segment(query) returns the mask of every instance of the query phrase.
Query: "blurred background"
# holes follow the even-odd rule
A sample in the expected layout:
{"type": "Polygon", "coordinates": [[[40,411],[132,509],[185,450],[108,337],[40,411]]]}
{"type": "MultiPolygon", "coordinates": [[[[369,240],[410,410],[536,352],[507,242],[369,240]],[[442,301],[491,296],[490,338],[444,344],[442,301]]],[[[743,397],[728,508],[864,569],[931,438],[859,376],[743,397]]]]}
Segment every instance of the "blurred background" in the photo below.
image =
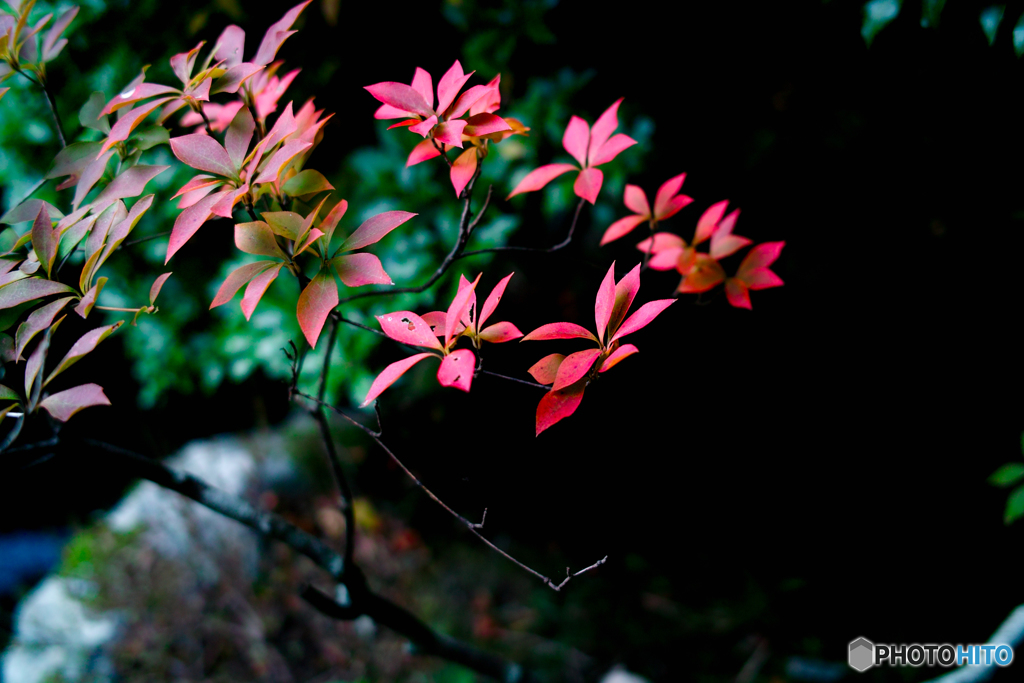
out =
{"type": "MultiPolygon", "coordinates": [[[[385,442],[444,500],[471,519],[488,509],[486,533],[502,547],[552,578],[608,555],[608,564],[555,594],[465,534],[358,433],[338,427],[359,500],[360,557],[373,585],[443,629],[565,681],[619,664],[652,681],[925,681],[944,670],[894,667],[857,675],[845,666],[847,644],[859,635],[880,643],[983,643],[1024,597],[1019,569],[1023,525],[1003,523],[1024,501],[988,481],[1001,465],[1021,462],[1020,261],[1024,225],[1022,2],[839,0],[773,3],[630,3],[606,9],[582,2],[457,0],[395,5],[314,0],[281,50],[282,70],[303,69],[281,102],[314,100],[334,116],[309,165],[322,171],[350,203],[347,230],[381,210],[405,209],[420,215],[374,247],[397,283],[417,284],[433,271],[454,238],[459,209],[441,164],[403,165],[415,137],[372,120],[376,103],[361,87],[384,80],[409,82],[417,65],[438,77],[458,58],[480,84],[502,73],[502,111],[531,127],[530,138],[505,141],[487,158],[482,179],[501,199],[535,165],[568,159],[559,142],[570,114],[592,120],[621,96],[620,129],[640,142],[606,166],[600,202],[584,209],[575,242],[558,254],[505,254],[461,260],[431,293],[355,303],[342,311],[356,320],[395,309],[432,310],[451,299],[460,271],[489,287],[516,271],[496,316],[526,331],[556,319],[591,325],[593,296],[612,259],[620,276],[640,260],[636,235],[599,248],[604,228],[627,213],[621,195],[628,181],[653,194],[663,181],[683,171],[694,203],[662,226],[689,239],[700,212],[722,198],[743,209],[735,231],[756,241],[787,241],[774,268],[786,286],[752,294],[753,311],[733,310],[720,292],[685,297],[632,340],[641,351],[589,389],[576,415],[534,438],[535,388],[479,377],[470,396],[438,388],[432,367],[420,367],[381,397],[385,442]]],[[[288,553],[225,527],[233,542],[188,539],[204,520],[182,505],[176,533],[153,533],[161,517],[124,500],[131,480],[85,459],[64,456],[0,479],[0,643],[11,640],[3,671],[22,680],[473,681],[468,671],[405,653],[399,640],[364,623],[333,624],[296,598],[297,586],[321,575],[288,553]],[[26,631],[26,596],[40,613],[89,609],[89,627],[26,631]],[[66,631],[94,634],[78,645],[52,649],[66,631]]],[[[285,344],[299,338],[292,282],[275,283],[248,324],[235,304],[207,311],[213,292],[240,259],[225,223],[214,222],[173,259],[158,314],[112,338],[67,374],[102,383],[114,407],[87,411],[66,428],[157,456],[177,455],[216,479],[330,539],[342,534],[312,423],[287,404],[285,344]]],[[[110,97],[150,63],[149,81],[173,83],[167,59],[235,23],[246,30],[250,50],[290,3],[86,1],[68,47],[48,73],[71,138],[78,136],[77,111],[93,90],[110,97]]],[[[0,104],[0,197],[6,210],[42,177],[58,147],[41,97],[18,81],[0,104]]],[[[543,191],[493,204],[474,245],[550,245],[562,239],[575,205],[570,180],[560,178],[543,191]]],[[[376,373],[406,351],[345,328],[332,364],[332,401],[357,406],[376,373]]],[[[167,240],[154,239],[111,261],[110,306],[146,290],[163,263],[167,240]]],[[[580,350],[569,341],[487,348],[487,369],[519,377],[544,354],[580,350]]],[[[671,297],[678,274],[645,272],[640,300],[671,297]]],[[[167,201],[139,224],[137,237],[167,231],[178,211],[167,201]]],[[[181,168],[148,186],[166,199],[190,176],[181,168]]],[[[148,164],[174,159],[164,145],[151,151],[148,164]]],[[[34,196],[67,202],[50,184],[34,196]]],[[[1018,680],[1018,663],[993,680],[1018,680]]]]}

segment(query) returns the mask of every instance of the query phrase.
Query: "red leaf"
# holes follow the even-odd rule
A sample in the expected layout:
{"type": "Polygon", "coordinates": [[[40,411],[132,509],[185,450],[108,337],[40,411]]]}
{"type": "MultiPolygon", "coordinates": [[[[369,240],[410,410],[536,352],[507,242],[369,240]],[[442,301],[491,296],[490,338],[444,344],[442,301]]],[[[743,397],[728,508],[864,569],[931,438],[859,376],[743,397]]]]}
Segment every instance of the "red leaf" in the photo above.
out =
{"type": "Polygon", "coordinates": [[[446,347],[449,345],[458,325],[463,317],[471,298],[475,299],[475,288],[482,274],[478,274],[477,278],[467,287],[460,285],[460,289],[452,301],[446,313],[445,342],[446,347]]]}
{"type": "Polygon", "coordinates": [[[437,90],[438,99],[437,104],[437,112],[444,112],[451,104],[465,83],[474,72],[465,74],[459,61],[457,59],[446,73],[442,76],[438,83],[437,90]]]}
{"type": "Polygon", "coordinates": [[[384,270],[380,261],[377,256],[367,253],[341,255],[331,259],[331,264],[341,281],[348,287],[355,287],[372,284],[378,284],[389,285],[394,284],[390,277],[384,270]]]}
{"type": "Polygon", "coordinates": [[[658,190],[656,195],[654,211],[656,217],[660,220],[667,218],[666,211],[669,207],[670,200],[677,195],[681,188],[687,174],[682,173],[664,182],[658,190]]]}
{"type": "Polygon", "coordinates": [[[110,405],[110,402],[99,385],[92,383],[82,385],[48,396],[40,402],[39,406],[49,412],[51,416],[64,423],[77,412],[88,407],[100,405],[110,405]]]}
{"type": "Polygon", "coordinates": [[[511,322],[499,322],[482,330],[479,335],[482,340],[492,343],[504,343],[524,336],[511,322]]]}
{"type": "Polygon", "coordinates": [[[230,301],[241,287],[247,283],[253,278],[267,269],[279,264],[272,261],[256,261],[242,266],[231,272],[222,284],[210,306],[210,309],[224,304],[230,301]]]}
{"type": "Polygon", "coordinates": [[[609,226],[602,237],[599,245],[602,246],[622,237],[630,232],[638,226],[648,220],[647,216],[635,215],[631,215],[618,220],[609,226]]]}
{"type": "Polygon", "coordinates": [[[585,382],[578,383],[557,391],[550,391],[543,397],[538,405],[536,417],[536,436],[561,420],[567,418],[575,412],[581,402],[585,386],[585,382]]]}
{"type": "Polygon", "coordinates": [[[418,214],[402,211],[387,211],[369,218],[358,227],[341,245],[340,251],[351,251],[377,242],[393,230],[418,214]]]}
{"type": "Polygon", "coordinates": [[[613,334],[617,331],[631,306],[639,289],[640,283],[640,265],[639,263],[616,284],[615,291],[615,302],[608,326],[609,333],[613,334]]]}
{"type": "Polygon", "coordinates": [[[603,173],[599,169],[593,168],[588,168],[581,171],[574,184],[574,191],[576,195],[584,199],[592,204],[595,204],[600,192],[603,181],[603,173]]]}
{"type": "Polygon", "coordinates": [[[456,193],[456,197],[461,197],[464,189],[468,184],[476,172],[478,162],[476,147],[471,146],[460,154],[452,165],[450,172],[450,178],[456,193]]]}
{"type": "Polygon", "coordinates": [[[601,115],[595,123],[591,131],[587,154],[589,158],[589,166],[595,166],[598,162],[594,161],[595,157],[600,153],[599,151],[607,142],[618,125],[617,115],[617,111],[623,99],[623,97],[616,101],[604,112],[601,115]]]}
{"type": "Polygon", "coordinates": [[[27,278],[0,287],[0,310],[11,308],[20,304],[54,294],[67,293],[74,293],[73,289],[61,283],[40,278],[27,278]]]}
{"type": "Polygon", "coordinates": [[[576,116],[572,116],[563,135],[562,145],[568,153],[579,163],[581,167],[585,167],[587,163],[587,148],[590,138],[590,128],[586,121],[576,116]]]}
{"type": "Polygon", "coordinates": [[[434,114],[432,109],[415,89],[408,85],[395,82],[382,82],[364,87],[376,99],[401,111],[428,117],[434,114]]]}
{"type": "Polygon", "coordinates": [[[319,335],[329,315],[339,301],[337,286],[332,273],[328,270],[321,270],[306,287],[299,297],[297,307],[297,316],[300,327],[311,347],[315,348],[319,335]]]}
{"type": "Polygon", "coordinates": [[[164,284],[173,272],[167,272],[157,277],[151,287],[149,295],[150,305],[154,305],[164,284]]]}
{"type": "Polygon", "coordinates": [[[312,0],[306,0],[291,8],[282,18],[269,27],[262,40],[252,63],[263,66],[271,63],[285,40],[296,31],[289,30],[303,10],[312,0]]]}
{"type": "Polygon", "coordinates": [[[603,341],[605,337],[605,333],[615,305],[615,287],[614,270],[615,262],[613,261],[600,286],[596,297],[595,306],[595,317],[598,341],[603,341]]]}
{"type": "Polygon", "coordinates": [[[716,260],[705,254],[699,253],[694,255],[694,262],[692,268],[689,268],[685,277],[678,287],[678,291],[682,293],[700,293],[712,289],[725,279],[725,273],[721,265],[716,260]]]}
{"type": "Polygon", "coordinates": [[[624,134],[616,134],[597,150],[596,154],[591,155],[589,162],[590,166],[595,166],[610,162],[620,153],[629,147],[637,144],[637,141],[624,134]]]}
{"type": "Polygon", "coordinates": [[[553,384],[557,376],[557,369],[565,358],[563,354],[554,353],[544,357],[528,369],[528,373],[538,382],[542,384],[553,384]]]}
{"type": "Polygon", "coordinates": [[[426,139],[416,145],[410,153],[406,164],[406,168],[441,155],[440,151],[434,144],[433,139],[426,139]]]}
{"type": "Polygon", "coordinates": [[[641,329],[651,322],[670,305],[675,303],[676,299],[663,299],[646,303],[642,306],[627,319],[623,323],[609,342],[610,343],[641,329]]]}
{"type": "Polygon", "coordinates": [[[585,377],[597,359],[602,353],[601,349],[589,349],[577,352],[568,355],[562,362],[558,368],[552,390],[556,391],[575,383],[585,377]]]}
{"type": "Polygon", "coordinates": [[[400,342],[416,346],[421,346],[441,350],[442,347],[427,321],[411,311],[397,311],[376,317],[383,331],[391,338],[400,342]]]}
{"type": "Polygon", "coordinates": [[[503,278],[491,291],[478,315],[477,324],[477,329],[480,329],[493,312],[500,301],[510,279],[514,273],[513,272],[503,278]]]}
{"type": "Polygon", "coordinates": [[[621,346],[611,353],[603,362],[599,370],[600,373],[606,372],[626,358],[638,352],[638,350],[633,344],[626,344],[621,346]]]}
{"type": "Polygon", "coordinates": [[[266,162],[258,177],[251,183],[254,185],[269,182],[276,182],[284,167],[296,156],[303,151],[311,147],[311,143],[300,141],[302,140],[294,140],[286,143],[273,154],[266,162]]]}
{"type": "Polygon", "coordinates": [[[433,354],[429,353],[420,353],[389,365],[374,380],[366,397],[360,407],[365,407],[376,398],[408,370],[417,363],[429,357],[437,357],[433,354]]]}
{"type": "Polygon", "coordinates": [[[752,306],[750,300],[749,291],[746,285],[741,281],[734,278],[728,278],[725,282],[725,290],[728,301],[734,307],[751,310],[752,306]]]}
{"type": "Polygon", "coordinates": [[[152,111],[175,98],[160,98],[136,107],[121,117],[111,129],[109,134],[100,150],[99,155],[112,147],[119,142],[126,140],[134,129],[152,112],[152,111]]]}
{"type": "Polygon", "coordinates": [[[241,309],[247,321],[249,320],[255,308],[270,285],[276,278],[284,265],[283,263],[278,263],[254,276],[246,288],[241,304],[241,309]]]}
{"type": "Polygon", "coordinates": [[[626,184],[624,195],[624,203],[631,211],[646,218],[650,215],[651,211],[645,194],[641,188],[635,185],[626,184]]]}
{"type": "Polygon", "coordinates": [[[696,246],[710,237],[724,214],[729,200],[722,200],[709,207],[702,215],[698,221],[692,245],[696,246]]]}
{"type": "Polygon", "coordinates": [[[584,338],[600,343],[598,339],[588,330],[576,324],[567,322],[558,322],[543,325],[527,334],[521,341],[534,340],[552,340],[561,339],[584,338]]]}
{"type": "Polygon", "coordinates": [[[230,167],[234,173],[241,168],[247,154],[248,148],[255,131],[255,122],[247,107],[242,107],[231,121],[225,135],[224,150],[228,156],[230,167]]]}
{"type": "Polygon", "coordinates": [[[110,100],[100,112],[100,116],[108,115],[122,108],[152,97],[171,94],[180,95],[181,91],[173,87],[152,83],[141,83],[125,90],[110,100]]]}
{"type": "Polygon", "coordinates": [[[509,198],[522,193],[541,189],[554,179],[563,174],[572,171],[580,171],[577,167],[571,164],[549,164],[538,168],[534,170],[521,180],[514,190],[506,197],[509,198]]]}
{"type": "Polygon", "coordinates": [[[213,138],[205,134],[192,134],[170,139],[170,145],[175,156],[181,161],[192,168],[225,177],[232,178],[237,177],[237,168],[225,148],[213,138]]]}
{"type": "Polygon", "coordinates": [[[437,374],[438,381],[443,386],[456,388],[469,393],[475,368],[475,357],[471,350],[465,349],[458,349],[443,358],[437,374]]]}

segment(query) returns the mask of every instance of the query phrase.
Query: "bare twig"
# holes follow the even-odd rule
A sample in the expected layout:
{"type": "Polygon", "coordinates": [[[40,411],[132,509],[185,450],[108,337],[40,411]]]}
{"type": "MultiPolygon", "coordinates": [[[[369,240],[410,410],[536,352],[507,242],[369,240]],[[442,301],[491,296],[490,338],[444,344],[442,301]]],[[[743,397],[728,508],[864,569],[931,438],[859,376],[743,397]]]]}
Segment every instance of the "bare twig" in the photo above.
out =
{"type": "MultiPolygon", "coordinates": [[[[472,533],[490,548],[527,572],[537,577],[546,585],[556,591],[560,591],[572,578],[595,568],[606,562],[607,556],[587,568],[571,574],[567,568],[567,577],[561,582],[557,584],[549,578],[525,564],[497,546],[491,541],[480,533],[483,523],[483,518],[479,524],[471,522],[444,502],[418,479],[412,472],[380,439],[381,429],[375,432],[337,408],[331,407],[334,411],[353,425],[367,433],[373,440],[411,480],[418,487],[436,503],[461,523],[472,533]]],[[[299,396],[315,401],[318,400],[301,392],[294,392],[299,396]]],[[[379,424],[380,414],[378,409],[377,415],[379,424]]]]}
{"type": "Polygon", "coordinates": [[[54,123],[56,132],[62,149],[67,146],[65,135],[59,114],[52,96],[47,87],[44,80],[34,78],[19,67],[15,65],[14,69],[33,84],[40,88],[44,95],[51,113],[54,123]]]}
{"type": "Polygon", "coordinates": [[[546,391],[550,390],[550,387],[545,385],[500,374],[486,370],[480,369],[480,373],[507,380],[526,385],[540,388],[546,391]]]}
{"type": "Polygon", "coordinates": [[[457,259],[487,253],[510,251],[530,252],[539,253],[552,253],[562,249],[570,244],[582,209],[586,200],[581,198],[575,210],[574,215],[567,234],[564,240],[553,246],[544,248],[513,246],[508,246],[494,247],[465,252],[456,256],[457,259]]]}
{"type": "Polygon", "coordinates": [[[137,238],[123,242],[118,248],[119,249],[160,238],[168,235],[172,232],[168,230],[156,234],[137,238]]]}
{"type": "Polygon", "coordinates": [[[202,103],[199,103],[198,110],[204,122],[207,133],[211,138],[215,136],[214,135],[211,123],[203,107],[202,103]]]}
{"type": "Polygon", "coordinates": [[[470,220],[470,209],[472,190],[483,166],[478,164],[477,171],[464,191],[463,208],[459,225],[458,237],[450,252],[427,281],[421,285],[413,287],[404,287],[370,291],[358,293],[340,300],[339,305],[363,298],[374,296],[392,296],[404,293],[421,293],[429,288],[442,277],[451,265],[461,254],[472,232],[489,204],[489,199],[492,189],[488,189],[488,196],[476,218],[470,220]]]}

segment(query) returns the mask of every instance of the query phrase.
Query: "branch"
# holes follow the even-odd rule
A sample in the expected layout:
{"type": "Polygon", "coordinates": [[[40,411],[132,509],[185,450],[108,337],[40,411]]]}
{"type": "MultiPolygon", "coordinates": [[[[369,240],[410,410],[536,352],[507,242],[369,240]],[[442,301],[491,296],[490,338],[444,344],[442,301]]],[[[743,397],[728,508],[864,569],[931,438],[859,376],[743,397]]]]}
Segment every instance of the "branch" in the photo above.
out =
{"type": "Polygon", "coordinates": [[[505,246],[488,248],[462,253],[455,258],[463,258],[479,254],[509,251],[516,251],[542,253],[552,253],[562,249],[570,244],[582,209],[586,200],[581,198],[575,210],[573,218],[567,234],[563,241],[550,247],[544,248],[513,246],[505,246]]]}
{"type": "Polygon", "coordinates": [[[420,293],[428,289],[446,272],[453,262],[459,258],[473,230],[477,226],[488,206],[493,187],[489,187],[487,197],[476,217],[470,220],[470,206],[473,187],[483,167],[480,163],[475,174],[464,191],[464,203],[459,225],[459,233],[455,244],[443,261],[428,280],[421,285],[414,287],[391,288],[384,290],[376,290],[358,293],[340,300],[338,306],[359,299],[374,296],[392,296],[404,293],[420,293]]]}
{"type": "MultiPolygon", "coordinates": [[[[408,638],[419,653],[445,658],[503,682],[517,681],[525,683],[534,679],[518,665],[477,650],[457,640],[436,632],[405,609],[370,591],[361,572],[355,566],[347,567],[339,554],[320,540],[286,521],[274,513],[259,510],[244,500],[212,486],[195,477],[168,467],[157,461],[111,444],[84,438],[81,442],[111,458],[127,472],[178,493],[255,531],[259,536],[277,540],[310,559],[348,589],[352,599],[351,608],[343,608],[318,590],[308,588],[302,595],[319,611],[336,618],[351,619],[364,615],[408,638]]],[[[74,446],[51,439],[46,441],[17,448],[25,452],[74,446]]],[[[33,464],[44,462],[45,457],[36,460],[33,464]]]]}
{"type": "Polygon", "coordinates": [[[66,140],[61,121],[53,99],[42,77],[37,80],[17,66],[13,69],[38,87],[43,92],[50,110],[55,125],[55,129],[62,149],[67,146],[66,140]]]}
{"type": "Polygon", "coordinates": [[[556,591],[560,591],[571,579],[604,564],[607,560],[607,556],[596,562],[592,565],[571,574],[569,568],[566,569],[566,578],[560,583],[556,583],[546,576],[528,566],[497,546],[491,541],[480,533],[486,514],[480,523],[472,523],[449,506],[421,482],[395,454],[381,441],[380,417],[379,408],[377,409],[378,423],[378,431],[375,432],[337,408],[323,403],[317,399],[301,392],[295,391],[296,395],[318,402],[321,407],[328,407],[352,424],[367,433],[373,440],[405,473],[419,488],[490,548],[527,572],[537,577],[546,585],[556,591]]]}
{"type": "MultiPolygon", "coordinates": [[[[1024,605],[1020,605],[1014,610],[986,642],[993,644],[1005,644],[1015,649],[1024,641],[1024,605]]],[[[991,679],[1000,667],[994,664],[987,665],[966,666],[926,682],[927,683],[982,683],[991,679]]]]}
{"type": "Polygon", "coordinates": [[[480,369],[480,373],[507,380],[526,385],[540,388],[546,391],[550,391],[550,387],[545,385],[500,374],[486,370],[480,369]]]}

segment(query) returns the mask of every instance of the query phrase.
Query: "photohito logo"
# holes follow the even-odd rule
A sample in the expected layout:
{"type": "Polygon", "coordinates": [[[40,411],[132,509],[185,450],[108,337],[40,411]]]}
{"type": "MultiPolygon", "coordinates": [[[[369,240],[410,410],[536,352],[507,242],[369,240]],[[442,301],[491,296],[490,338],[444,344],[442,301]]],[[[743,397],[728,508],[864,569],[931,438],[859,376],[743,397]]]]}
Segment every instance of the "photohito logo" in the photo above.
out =
{"type": "Polygon", "coordinates": [[[875,644],[865,638],[861,637],[849,642],[848,659],[849,666],[859,672],[865,671],[872,667],[886,664],[890,666],[920,666],[924,665],[950,667],[963,665],[972,666],[1008,666],[1013,660],[1014,654],[1012,646],[1004,644],[962,645],[940,644],[905,644],[895,645],[875,644]]]}

